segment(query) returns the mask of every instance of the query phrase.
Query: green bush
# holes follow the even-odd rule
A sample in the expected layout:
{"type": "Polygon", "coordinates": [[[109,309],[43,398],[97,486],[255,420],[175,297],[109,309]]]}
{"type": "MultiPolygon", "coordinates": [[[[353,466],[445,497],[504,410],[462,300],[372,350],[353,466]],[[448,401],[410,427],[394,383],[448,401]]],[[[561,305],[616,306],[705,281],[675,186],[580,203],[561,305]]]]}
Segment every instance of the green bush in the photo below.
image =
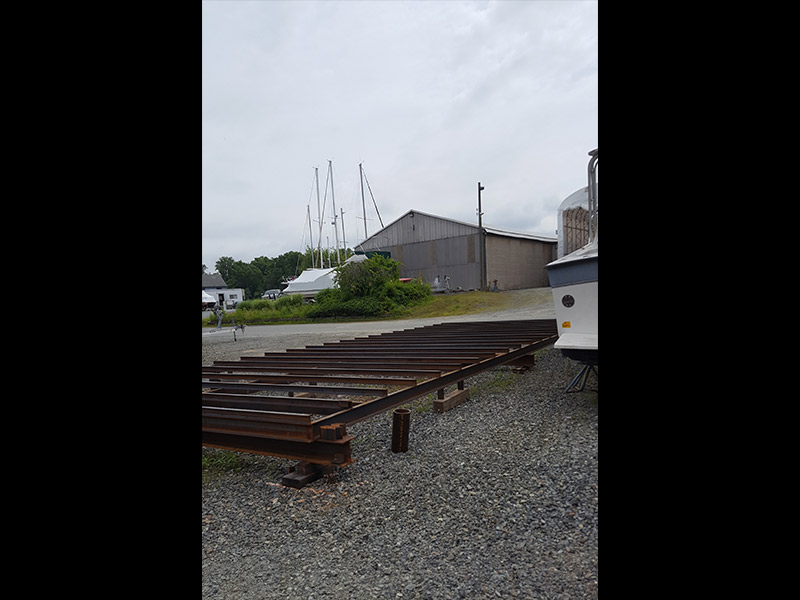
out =
{"type": "Polygon", "coordinates": [[[408,282],[392,281],[385,284],[384,288],[386,297],[394,303],[401,306],[414,306],[426,300],[431,294],[430,286],[418,278],[408,282]]]}
{"type": "Polygon", "coordinates": [[[322,290],[316,294],[314,300],[316,304],[337,303],[345,302],[344,293],[338,288],[328,288],[322,290]]]}
{"type": "MultiPolygon", "coordinates": [[[[258,324],[287,322],[307,319],[348,317],[381,317],[401,314],[409,307],[423,303],[432,297],[430,286],[419,279],[403,283],[399,281],[399,265],[397,261],[377,255],[367,260],[345,264],[337,270],[336,281],[339,287],[322,290],[317,294],[313,305],[304,304],[301,295],[280,296],[277,300],[259,299],[244,301],[239,304],[235,313],[227,313],[223,319],[223,325],[229,325],[234,318],[237,324],[258,324]]],[[[216,315],[211,315],[205,323],[216,326],[216,315]]]]}
{"type": "Polygon", "coordinates": [[[383,294],[381,290],[387,283],[399,279],[399,262],[376,254],[370,259],[359,262],[346,263],[337,270],[335,280],[339,288],[345,294],[345,299],[370,296],[380,298],[383,294]]]}
{"type": "Polygon", "coordinates": [[[254,299],[252,300],[246,300],[239,303],[236,308],[243,311],[252,311],[257,310],[261,311],[266,310],[272,310],[274,307],[274,301],[267,299],[254,299]]]}
{"type": "Polygon", "coordinates": [[[380,256],[376,256],[368,260],[357,263],[349,263],[338,270],[337,281],[340,287],[323,290],[316,295],[314,305],[307,314],[311,318],[336,317],[376,317],[399,313],[407,307],[422,303],[431,296],[430,286],[419,279],[404,283],[398,281],[399,269],[399,262],[380,256]]]}
{"type": "Polygon", "coordinates": [[[337,300],[332,299],[336,296],[329,296],[323,301],[317,301],[308,312],[308,316],[312,318],[341,317],[356,317],[360,316],[371,317],[379,316],[385,312],[384,308],[378,299],[371,297],[351,298],[345,301],[337,300]]]}
{"type": "Polygon", "coordinates": [[[294,307],[298,307],[302,305],[303,299],[301,295],[297,294],[291,294],[293,295],[281,296],[274,302],[275,309],[285,311],[294,307]]]}

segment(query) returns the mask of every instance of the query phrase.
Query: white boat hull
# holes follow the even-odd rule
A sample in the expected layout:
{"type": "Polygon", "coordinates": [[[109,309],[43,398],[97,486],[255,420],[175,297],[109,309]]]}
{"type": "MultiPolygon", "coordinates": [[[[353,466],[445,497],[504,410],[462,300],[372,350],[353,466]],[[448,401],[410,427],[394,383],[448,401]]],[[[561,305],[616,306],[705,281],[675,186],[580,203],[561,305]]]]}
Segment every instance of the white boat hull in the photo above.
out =
{"type": "Polygon", "coordinates": [[[577,360],[596,363],[598,347],[598,256],[596,244],[589,244],[583,248],[546,266],[552,290],[558,328],[559,338],[554,347],[561,350],[564,355],[577,360]]]}
{"type": "Polygon", "coordinates": [[[599,260],[597,186],[596,173],[598,153],[596,148],[589,153],[587,197],[588,203],[588,243],[581,248],[546,265],[549,280],[553,295],[559,336],[553,347],[561,350],[563,355],[585,363],[585,367],[567,388],[568,392],[579,382],[578,390],[582,389],[589,372],[596,370],[598,355],[598,270],[599,260]]]}
{"type": "Polygon", "coordinates": [[[566,350],[598,350],[598,281],[593,282],[583,283],[555,288],[553,290],[554,301],[559,337],[558,341],[554,344],[554,348],[566,350]]]}

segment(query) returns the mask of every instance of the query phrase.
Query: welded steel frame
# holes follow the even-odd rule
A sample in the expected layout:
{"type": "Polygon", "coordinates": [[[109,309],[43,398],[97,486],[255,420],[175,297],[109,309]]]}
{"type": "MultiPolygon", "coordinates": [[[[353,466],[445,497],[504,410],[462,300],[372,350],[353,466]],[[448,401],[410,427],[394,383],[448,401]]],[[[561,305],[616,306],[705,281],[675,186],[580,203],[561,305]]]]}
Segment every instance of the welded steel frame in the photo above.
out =
{"type": "Polygon", "coordinates": [[[553,344],[558,338],[555,319],[519,321],[456,322],[398,331],[286,351],[282,353],[268,352],[262,357],[244,357],[239,361],[217,361],[211,366],[203,366],[203,421],[202,444],[207,446],[275,456],[324,465],[346,465],[353,461],[346,427],[454,384],[462,388],[464,380],[488,369],[526,357],[536,350],[553,344]],[[285,393],[280,396],[255,395],[274,392],[285,393]]]}

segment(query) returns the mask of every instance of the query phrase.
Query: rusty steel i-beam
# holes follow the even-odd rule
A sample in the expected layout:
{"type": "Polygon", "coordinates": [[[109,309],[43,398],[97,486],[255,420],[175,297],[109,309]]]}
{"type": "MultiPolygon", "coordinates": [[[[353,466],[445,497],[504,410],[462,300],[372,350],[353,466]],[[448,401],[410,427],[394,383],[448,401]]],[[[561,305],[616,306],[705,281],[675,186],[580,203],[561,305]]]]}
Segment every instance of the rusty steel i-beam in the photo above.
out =
{"type": "Polygon", "coordinates": [[[518,361],[531,360],[534,351],[552,344],[558,339],[555,319],[535,320],[452,322],[278,352],[266,352],[263,357],[248,357],[235,361],[217,361],[202,368],[202,442],[204,446],[282,457],[322,466],[343,466],[353,461],[346,427],[434,392],[442,398],[445,387],[458,383],[458,399],[440,406],[461,402],[465,397],[464,380],[490,368],[518,361]]]}

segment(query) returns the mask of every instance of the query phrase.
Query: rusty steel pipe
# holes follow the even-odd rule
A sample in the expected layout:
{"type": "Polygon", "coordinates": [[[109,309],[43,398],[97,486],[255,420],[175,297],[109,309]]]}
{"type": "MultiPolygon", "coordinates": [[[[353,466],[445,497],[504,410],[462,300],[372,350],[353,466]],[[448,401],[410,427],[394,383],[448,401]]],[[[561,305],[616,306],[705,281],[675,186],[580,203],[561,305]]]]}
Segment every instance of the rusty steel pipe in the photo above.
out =
{"type": "Polygon", "coordinates": [[[393,410],[393,421],[391,451],[395,453],[408,451],[408,446],[410,422],[410,410],[403,408],[397,408],[393,410]]]}

